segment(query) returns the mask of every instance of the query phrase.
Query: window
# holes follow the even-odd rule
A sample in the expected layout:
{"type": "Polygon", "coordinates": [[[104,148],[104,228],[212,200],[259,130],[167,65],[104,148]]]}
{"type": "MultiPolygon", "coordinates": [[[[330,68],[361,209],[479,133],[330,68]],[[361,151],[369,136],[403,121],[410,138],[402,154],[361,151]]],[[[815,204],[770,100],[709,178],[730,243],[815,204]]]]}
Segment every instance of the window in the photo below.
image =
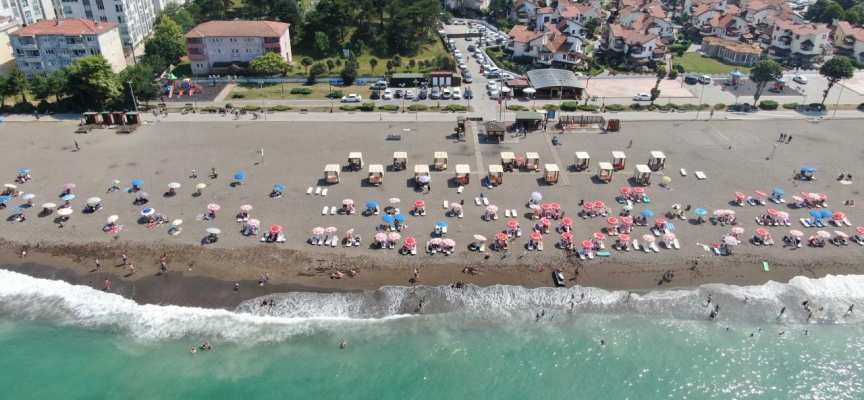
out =
{"type": "Polygon", "coordinates": [[[212,49],[210,52],[211,55],[215,55],[222,54],[222,49],[212,49]]]}
{"type": "Polygon", "coordinates": [[[103,10],[105,9],[103,1],[99,0],[96,1],[96,6],[98,10],[103,10]]]}
{"type": "Polygon", "coordinates": [[[239,49],[231,49],[231,53],[234,54],[239,54],[239,49]]]}
{"type": "Polygon", "coordinates": [[[124,20],[122,16],[119,16],[117,17],[118,23],[124,23],[124,20]]]}
{"type": "Polygon", "coordinates": [[[50,41],[51,39],[47,37],[43,37],[45,38],[42,38],[42,42],[45,43],[50,43],[50,41]]]}
{"type": "Polygon", "coordinates": [[[100,16],[99,18],[101,22],[108,22],[108,20],[107,16],[100,16]]]}
{"type": "Polygon", "coordinates": [[[46,51],[45,49],[45,53],[50,55],[54,55],[55,54],[55,50],[51,49],[47,49],[46,51]]]}
{"type": "Polygon", "coordinates": [[[94,36],[87,36],[86,38],[87,42],[96,42],[96,37],[94,36]]]}
{"type": "Polygon", "coordinates": [[[204,65],[202,64],[196,64],[196,68],[201,69],[205,68],[204,67],[204,65]]]}
{"type": "Polygon", "coordinates": [[[121,4],[117,5],[115,5],[115,11],[119,13],[124,11],[123,5],[121,4]]]}
{"type": "Polygon", "coordinates": [[[84,10],[87,12],[91,12],[92,10],[90,5],[86,5],[85,3],[84,8],[84,10]]]}
{"type": "Polygon", "coordinates": [[[93,55],[97,55],[101,54],[101,51],[98,49],[90,49],[90,54],[93,55]]]}
{"type": "Polygon", "coordinates": [[[229,38],[229,42],[232,43],[236,43],[237,41],[237,39],[235,38],[229,38]]]}
{"type": "Polygon", "coordinates": [[[55,66],[55,61],[47,61],[46,64],[46,66],[51,67],[55,66]]]}
{"type": "MultiPolygon", "coordinates": [[[[63,6],[63,10],[64,14],[72,14],[72,10],[71,6],[63,6]]],[[[65,3],[66,0],[64,0],[65,3]]]]}
{"type": "Polygon", "coordinates": [[[22,7],[28,7],[28,5],[29,5],[27,0],[21,0],[21,3],[22,7]]]}
{"type": "Polygon", "coordinates": [[[24,56],[25,54],[24,50],[20,49],[16,49],[16,55],[20,56],[24,56]]]}

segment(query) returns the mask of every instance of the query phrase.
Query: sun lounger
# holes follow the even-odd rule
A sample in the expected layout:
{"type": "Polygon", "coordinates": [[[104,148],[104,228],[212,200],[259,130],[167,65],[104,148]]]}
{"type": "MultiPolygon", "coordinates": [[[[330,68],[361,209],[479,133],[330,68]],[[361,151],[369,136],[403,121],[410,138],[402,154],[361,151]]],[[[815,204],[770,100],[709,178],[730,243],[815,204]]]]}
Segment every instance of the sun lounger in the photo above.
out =
{"type": "Polygon", "coordinates": [[[676,250],[680,250],[680,246],[677,238],[675,238],[672,243],[673,243],[673,246],[676,250]]]}
{"type": "Polygon", "coordinates": [[[845,218],[841,221],[848,227],[851,227],[852,226],[849,220],[847,219],[849,218],[845,218]]]}
{"type": "Polygon", "coordinates": [[[265,242],[267,240],[268,236],[266,234],[261,236],[263,237],[259,240],[262,242],[265,242]]]}
{"type": "Polygon", "coordinates": [[[332,247],[336,247],[339,241],[339,240],[338,236],[334,235],[331,239],[330,242],[330,246],[332,247]]]}
{"type": "Polygon", "coordinates": [[[242,233],[242,234],[246,236],[247,236],[251,233],[252,227],[250,226],[246,226],[242,233]]]}
{"type": "Polygon", "coordinates": [[[332,206],[334,207],[331,207],[330,215],[331,213],[331,215],[335,215],[337,211],[337,207],[336,206],[332,206]]]}
{"type": "Polygon", "coordinates": [[[702,180],[706,179],[707,177],[704,173],[703,171],[695,171],[694,175],[695,174],[697,178],[697,179],[702,180]]]}
{"type": "Polygon", "coordinates": [[[318,236],[313,236],[312,238],[311,236],[309,243],[312,245],[317,245],[319,241],[319,240],[318,236]]]}
{"type": "Polygon", "coordinates": [[[511,214],[515,219],[518,215],[517,212],[515,209],[511,209],[511,214]]]}
{"type": "Polygon", "coordinates": [[[448,209],[450,205],[449,203],[450,202],[446,200],[444,201],[443,202],[443,207],[444,209],[448,209]]]}
{"type": "Polygon", "coordinates": [[[457,189],[457,194],[462,194],[464,189],[464,188],[465,187],[460,185],[457,189]]]}
{"type": "Polygon", "coordinates": [[[599,242],[599,249],[604,250],[605,250],[605,246],[604,242],[599,242]]]}
{"type": "Polygon", "coordinates": [[[320,195],[321,193],[322,188],[320,187],[316,187],[315,191],[315,195],[320,195]]]}
{"type": "Polygon", "coordinates": [[[650,246],[651,250],[652,250],[656,253],[659,253],[659,249],[655,242],[652,242],[650,246]]]}
{"type": "Polygon", "coordinates": [[[328,206],[325,206],[322,211],[322,215],[327,215],[329,208],[328,206]]]}
{"type": "Polygon", "coordinates": [[[314,188],[313,187],[309,187],[307,190],[306,194],[309,195],[313,192],[314,188]]]}
{"type": "Polygon", "coordinates": [[[766,273],[770,272],[770,267],[768,262],[767,261],[763,261],[762,263],[763,271],[766,273]]]}
{"type": "Polygon", "coordinates": [[[800,221],[804,227],[810,228],[812,226],[806,218],[801,218],[800,221]]]}
{"type": "MultiPolygon", "coordinates": [[[[542,242],[538,242],[536,245],[537,250],[539,251],[543,251],[543,244],[542,242]]],[[[862,242],[862,245],[864,245],[864,242],[862,242]]]]}
{"type": "Polygon", "coordinates": [[[651,244],[653,244],[653,242],[650,243],[643,246],[642,247],[643,251],[647,253],[650,253],[651,249],[651,244]]]}
{"type": "Polygon", "coordinates": [[[479,206],[482,204],[481,199],[479,197],[475,197],[474,200],[476,205],[479,206]]]}
{"type": "Polygon", "coordinates": [[[511,217],[511,213],[509,209],[505,209],[505,217],[509,218],[511,217]]]}
{"type": "Polygon", "coordinates": [[[633,239],[632,244],[633,249],[635,250],[639,250],[640,248],[639,244],[637,239],[633,239]]]}
{"type": "Polygon", "coordinates": [[[585,260],[586,258],[584,253],[580,252],[579,251],[579,256],[581,260],[585,260]]]}
{"type": "Polygon", "coordinates": [[[527,244],[527,250],[529,251],[533,251],[535,247],[534,248],[534,243],[533,241],[529,241],[527,244]]]}
{"type": "Polygon", "coordinates": [[[758,224],[762,226],[764,226],[765,225],[763,221],[757,217],[754,217],[757,223],[758,224]]]}
{"type": "Polygon", "coordinates": [[[284,235],[285,234],[279,234],[277,237],[277,243],[283,243],[287,240],[286,239],[284,235]]]}
{"type": "Polygon", "coordinates": [[[321,196],[327,196],[328,190],[328,188],[327,190],[326,188],[321,191],[321,196]]]}
{"type": "Polygon", "coordinates": [[[458,213],[458,218],[462,218],[464,217],[464,213],[460,208],[460,211],[458,213]]]}
{"type": "Polygon", "coordinates": [[[686,170],[682,168],[681,170],[680,168],[680,172],[681,176],[687,176],[687,172],[686,170]]]}
{"type": "Polygon", "coordinates": [[[498,213],[495,213],[493,217],[494,220],[498,220],[498,213]]]}
{"type": "Polygon", "coordinates": [[[487,197],[483,197],[482,200],[484,206],[488,206],[489,205],[489,201],[487,197]]]}
{"type": "Polygon", "coordinates": [[[721,255],[721,253],[719,247],[714,247],[712,246],[713,251],[715,254],[716,255],[721,255]]]}
{"type": "Polygon", "coordinates": [[[593,260],[594,257],[593,252],[587,252],[587,254],[586,255],[589,260],[593,260]]]}
{"type": "Polygon", "coordinates": [[[417,253],[416,246],[412,248],[411,247],[410,254],[412,255],[416,255],[417,253]]]}
{"type": "Polygon", "coordinates": [[[766,245],[773,245],[774,243],[773,239],[769,239],[762,242],[766,245]]]}
{"type": "Polygon", "coordinates": [[[325,245],[323,244],[329,243],[330,238],[328,234],[323,240],[319,240],[317,244],[320,246],[321,245],[325,245]]]}

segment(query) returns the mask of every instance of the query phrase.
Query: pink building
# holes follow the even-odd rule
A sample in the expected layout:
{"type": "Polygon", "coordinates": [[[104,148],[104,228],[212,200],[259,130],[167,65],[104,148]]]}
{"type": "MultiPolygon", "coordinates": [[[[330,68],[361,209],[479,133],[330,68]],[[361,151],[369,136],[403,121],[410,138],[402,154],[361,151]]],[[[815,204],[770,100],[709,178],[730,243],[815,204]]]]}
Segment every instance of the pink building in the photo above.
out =
{"type": "Polygon", "coordinates": [[[288,63],[292,62],[292,57],[288,23],[264,21],[211,21],[198,25],[185,35],[188,54],[193,74],[198,75],[215,75],[234,74],[248,67],[248,62],[263,54],[269,52],[280,54],[288,63]]]}

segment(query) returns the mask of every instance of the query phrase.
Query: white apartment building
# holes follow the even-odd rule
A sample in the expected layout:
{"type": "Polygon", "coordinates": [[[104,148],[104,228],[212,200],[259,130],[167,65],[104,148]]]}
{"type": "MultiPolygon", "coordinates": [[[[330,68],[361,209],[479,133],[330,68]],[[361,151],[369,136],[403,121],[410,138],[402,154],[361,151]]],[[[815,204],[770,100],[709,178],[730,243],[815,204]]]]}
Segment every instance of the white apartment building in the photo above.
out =
{"type": "Polygon", "coordinates": [[[44,19],[51,19],[55,18],[55,11],[51,0],[0,0],[0,16],[5,17],[11,20],[20,20],[22,25],[28,25],[44,19]]]}
{"type": "Polygon", "coordinates": [[[269,52],[278,54],[288,62],[292,62],[291,44],[289,32],[290,24],[286,23],[267,21],[211,21],[196,26],[185,35],[188,54],[193,74],[198,75],[219,74],[217,75],[229,74],[234,68],[246,68],[249,62],[259,56],[269,52]]]}
{"type": "Polygon", "coordinates": [[[17,30],[21,27],[21,20],[13,20],[4,16],[0,16],[0,73],[7,74],[15,67],[15,60],[12,49],[9,34],[17,30]]]}
{"type": "Polygon", "coordinates": [[[130,48],[137,48],[152,32],[157,13],[155,4],[159,3],[160,9],[171,0],[54,0],[58,7],[58,18],[82,18],[95,21],[119,24],[119,31],[123,47],[130,48]]]}
{"type": "Polygon", "coordinates": [[[78,19],[57,19],[40,21],[11,33],[11,44],[18,68],[29,78],[37,74],[47,74],[67,67],[77,58],[89,55],[102,55],[111,66],[114,72],[119,72],[126,68],[126,64],[118,28],[118,24],[78,19]]]}

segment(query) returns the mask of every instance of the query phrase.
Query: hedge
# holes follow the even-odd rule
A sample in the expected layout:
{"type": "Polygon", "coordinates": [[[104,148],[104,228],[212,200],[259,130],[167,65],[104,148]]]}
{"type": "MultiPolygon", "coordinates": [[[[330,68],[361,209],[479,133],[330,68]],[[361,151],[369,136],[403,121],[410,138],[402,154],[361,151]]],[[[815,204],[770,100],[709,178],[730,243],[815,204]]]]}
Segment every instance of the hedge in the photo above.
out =
{"type": "Polygon", "coordinates": [[[445,107],[446,110],[454,112],[461,111],[466,111],[467,107],[463,105],[459,104],[450,104],[445,107]]]}
{"type": "Polygon", "coordinates": [[[784,103],[782,107],[785,109],[792,109],[792,110],[796,109],[799,105],[800,104],[796,103],[792,102],[794,103],[784,103]]]}
{"type": "Polygon", "coordinates": [[[332,90],[325,95],[325,97],[333,99],[341,99],[343,96],[343,92],[340,90],[332,90]]]}
{"type": "Polygon", "coordinates": [[[775,110],[777,109],[779,105],[776,101],[770,100],[762,100],[759,105],[759,108],[763,110],[775,110]]]}
{"type": "Polygon", "coordinates": [[[553,104],[547,104],[542,107],[542,108],[546,110],[553,111],[557,111],[559,107],[557,105],[553,104]]]}
{"type": "Polygon", "coordinates": [[[399,110],[400,106],[398,105],[390,104],[386,104],[388,105],[383,105],[378,107],[379,110],[388,111],[395,111],[399,110]]]}
{"type": "Polygon", "coordinates": [[[512,105],[508,105],[507,108],[508,110],[515,111],[520,111],[527,110],[526,108],[520,105],[516,104],[512,105]]]}
{"type": "Polygon", "coordinates": [[[208,106],[200,109],[200,112],[218,112],[220,109],[218,107],[214,106],[208,106]]]}
{"type": "Polygon", "coordinates": [[[246,94],[244,93],[232,93],[231,98],[234,99],[242,99],[246,97],[246,94]]]}
{"type": "Polygon", "coordinates": [[[722,103],[717,103],[719,104],[715,104],[714,107],[715,110],[722,110],[726,108],[726,105],[722,103]]]}
{"type": "Polygon", "coordinates": [[[677,78],[678,76],[678,71],[673,69],[668,74],[668,78],[673,80],[677,78]]]}
{"type": "Polygon", "coordinates": [[[634,103],[629,106],[629,108],[632,110],[640,110],[643,108],[642,104],[638,103],[634,103]]]}
{"type": "Polygon", "coordinates": [[[623,111],[627,109],[627,107],[623,105],[619,104],[609,104],[611,105],[607,105],[605,108],[610,111],[623,111]]]}
{"type": "Polygon", "coordinates": [[[423,111],[428,110],[428,106],[421,104],[416,104],[408,106],[408,110],[413,111],[423,111]]]}
{"type": "Polygon", "coordinates": [[[562,111],[577,111],[579,108],[579,103],[571,101],[564,101],[566,102],[562,102],[560,107],[562,111]]]}
{"type": "Polygon", "coordinates": [[[259,111],[261,110],[261,106],[252,105],[249,105],[242,107],[242,110],[247,111],[259,111]]]}
{"type": "Polygon", "coordinates": [[[290,94],[307,95],[311,94],[312,92],[313,91],[309,88],[303,87],[299,87],[291,89],[290,94]]]}
{"type": "Polygon", "coordinates": [[[367,111],[365,112],[374,111],[376,106],[374,102],[371,102],[367,103],[362,103],[359,108],[362,111],[367,111]]]}
{"type": "Polygon", "coordinates": [[[287,111],[292,109],[291,107],[284,105],[277,105],[269,108],[272,111],[287,111]]]}
{"type": "Polygon", "coordinates": [[[225,106],[226,109],[233,109],[233,104],[231,103],[227,103],[225,106]]]}
{"type": "Polygon", "coordinates": [[[588,104],[586,105],[581,105],[577,106],[578,110],[591,112],[595,111],[599,109],[599,106],[592,104],[588,104]]]}
{"type": "Polygon", "coordinates": [[[354,105],[343,105],[339,107],[340,110],[347,111],[355,111],[359,109],[361,107],[354,105]]]}

